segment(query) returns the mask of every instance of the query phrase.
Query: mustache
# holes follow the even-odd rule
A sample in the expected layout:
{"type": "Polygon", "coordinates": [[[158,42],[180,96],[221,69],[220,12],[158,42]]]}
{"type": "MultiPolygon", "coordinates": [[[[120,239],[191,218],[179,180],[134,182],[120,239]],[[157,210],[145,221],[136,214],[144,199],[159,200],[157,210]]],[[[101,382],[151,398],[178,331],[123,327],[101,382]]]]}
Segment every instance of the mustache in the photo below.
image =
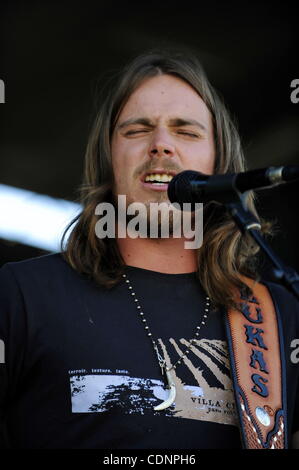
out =
{"type": "Polygon", "coordinates": [[[164,161],[164,162],[160,159],[159,159],[155,161],[146,162],[148,163],[142,165],[142,167],[136,169],[134,173],[134,176],[139,176],[147,172],[151,172],[153,170],[158,167],[163,170],[168,171],[174,171],[178,173],[183,171],[183,169],[178,166],[171,161],[164,161]]]}

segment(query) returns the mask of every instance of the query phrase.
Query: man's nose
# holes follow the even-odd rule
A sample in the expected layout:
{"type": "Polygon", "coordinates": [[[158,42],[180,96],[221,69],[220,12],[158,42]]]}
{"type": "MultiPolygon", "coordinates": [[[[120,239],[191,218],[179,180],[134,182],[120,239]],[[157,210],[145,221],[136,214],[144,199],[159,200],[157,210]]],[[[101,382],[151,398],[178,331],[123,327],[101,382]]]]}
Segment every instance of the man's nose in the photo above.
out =
{"type": "Polygon", "coordinates": [[[175,153],[175,148],[169,136],[167,136],[165,132],[157,132],[153,137],[149,147],[149,154],[151,157],[156,156],[173,156],[175,153]]]}

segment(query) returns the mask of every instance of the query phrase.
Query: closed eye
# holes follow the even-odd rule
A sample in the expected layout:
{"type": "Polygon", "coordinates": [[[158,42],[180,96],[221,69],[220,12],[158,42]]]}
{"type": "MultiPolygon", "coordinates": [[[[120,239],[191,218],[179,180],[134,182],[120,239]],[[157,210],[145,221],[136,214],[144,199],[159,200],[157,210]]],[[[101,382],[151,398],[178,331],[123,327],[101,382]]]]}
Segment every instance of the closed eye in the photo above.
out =
{"type": "Polygon", "coordinates": [[[150,130],[144,129],[140,130],[131,130],[126,132],[125,134],[126,136],[128,135],[132,135],[140,133],[148,132],[150,130]]]}
{"type": "MultiPolygon", "coordinates": [[[[142,129],[138,130],[130,130],[125,133],[125,136],[127,136],[144,133],[150,132],[150,129],[142,129]]],[[[184,135],[195,138],[199,138],[199,135],[190,132],[182,131],[177,131],[177,134],[184,135]]]]}
{"type": "Polygon", "coordinates": [[[179,134],[185,135],[197,138],[200,137],[196,134],[184,131],[178,131],[178,135],[179,134]]]}

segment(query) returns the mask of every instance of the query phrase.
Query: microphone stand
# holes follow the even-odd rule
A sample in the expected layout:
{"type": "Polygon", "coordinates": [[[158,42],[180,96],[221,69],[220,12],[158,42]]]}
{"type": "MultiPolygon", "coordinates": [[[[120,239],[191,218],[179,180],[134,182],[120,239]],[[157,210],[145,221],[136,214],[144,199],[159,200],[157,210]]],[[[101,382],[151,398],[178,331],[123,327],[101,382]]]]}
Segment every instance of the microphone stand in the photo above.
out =
{"type": "Polygon", "coordinates": [[[225,195],[224,202],[222,201],[236,223],[242,234],[248,233],[261,248],[273,265],[272,272],[275,280],[283,285],[299,299],[299,276],[295,269],[284,264],[282,260],[276,255],[260,233],[261,225],[253,214],[248,210],[247,201],[248,192],[240,193],[235,187],[233,192],[228,190],[225,195]]]}

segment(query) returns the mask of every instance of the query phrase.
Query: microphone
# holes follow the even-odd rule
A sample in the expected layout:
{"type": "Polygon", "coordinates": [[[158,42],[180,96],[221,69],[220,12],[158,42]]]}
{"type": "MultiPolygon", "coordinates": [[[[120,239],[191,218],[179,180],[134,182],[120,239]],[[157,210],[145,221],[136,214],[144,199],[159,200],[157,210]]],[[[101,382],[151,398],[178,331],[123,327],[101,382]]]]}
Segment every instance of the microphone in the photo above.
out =
{"type": "Polygon", "coordinates": [[[168,197],[171,203],[175,202],[180,204],[187,203],[195,204],[196,202],[203,203],[211,201],[216,201],[221,203],[230,202],[234,199],[236,191],[240,193],[255,189],[262,189],[299,179],[299,165],[292,166],[270,167],[267,168],[252,170],[240,173],[208,175],[195,171],[187,170],[175,175],[168,185],[168,197]]]}

